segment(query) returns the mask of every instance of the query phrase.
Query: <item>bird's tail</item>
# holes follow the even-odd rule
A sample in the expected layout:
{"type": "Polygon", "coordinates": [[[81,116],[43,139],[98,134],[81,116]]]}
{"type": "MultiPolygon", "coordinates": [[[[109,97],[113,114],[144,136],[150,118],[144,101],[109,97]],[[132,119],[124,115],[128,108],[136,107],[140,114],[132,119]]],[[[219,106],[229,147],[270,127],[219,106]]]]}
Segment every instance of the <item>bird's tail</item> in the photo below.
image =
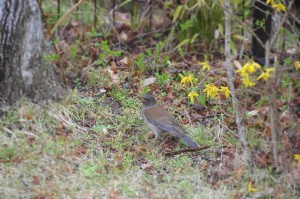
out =
{"type": "Polygon", "coordinates": [[[174,128],[172,132],[171,130],[170,133],[177,137],[178,137],[184,141],[190,148],[195,149],[193,148],[198,148],[199,146],[198,144],[185,134],[185,132],[183,128],[177,127],[178,128],[174,128]]]}
{"type": "Polygon", "coordinates": [[[198,144],[186,135],[184,135],[180,137],[190,148],[195,149],[193,148],[198,148],[199,147],[198,144]]]}

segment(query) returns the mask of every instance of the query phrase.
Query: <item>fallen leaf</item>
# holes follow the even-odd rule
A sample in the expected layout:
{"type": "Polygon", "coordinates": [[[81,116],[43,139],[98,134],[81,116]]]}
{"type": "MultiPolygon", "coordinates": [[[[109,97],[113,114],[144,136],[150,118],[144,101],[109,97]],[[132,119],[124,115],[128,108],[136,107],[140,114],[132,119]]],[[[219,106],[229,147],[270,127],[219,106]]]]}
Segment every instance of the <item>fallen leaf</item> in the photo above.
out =
{"type": "Polygon", "coordinates": [[[118,197],[118,192],[116,192],[113,188],[110,192],[109,197],[109,199],[117,199],[118,197]]]}
{"type": "Polygon", "coordinates": [[[101,93],[106,93],[106,89],[103,89],[103,88],[98,91],[101,93]]]}
{"type": "Polygon", "coordinates": [[[109,75],[111,79],[113,84],[119,85],[120,84],[120,80],[118,76],[112,71],[114,70],[112,70],[108,68],[109,69],[104,69],[104,73],[108,74],[109,75]]]}
{"type": "Polygon", "coordinates": [[[118,163],[121,164],[123,163],[123,157],[122,159],[123,153],[121,151],[117,153],[116,156],[118,160],[118,163]]]}
{"type": "Polygon", "coordinates": [[[241,63],[237,60],[233,60],[233,64],[237,69],[241,69],[242,67],[241,63]]]}
{"type": "Polygon", "coordinates": [[[248,115],[246,116],[252,117],[257,115],[258,114],[258,110],[253,110],[251,111],[250,111],[246,113],[248,115]]]}
{"type": "Polygon", "coordinates": [[[32,120],[33,119],[33,115],[28,113],[24,113],[23,116],[24,118],[28,120],[32,120]]]}
{"type": "Polygon", "coordinates": [[[28,138],[27,136],[26,142],[27,140],[27,144],[31,146],[35,143],[36,143],[36,138],[35,137],[29,136],[28,138]]]}
{"type": "Polygon", "coordinates": [[[109,64],[112,69],[118,68],[117,67],[117,65],[115,61],[110,61],[109,64]]]}
{"type": "Polygon", "coordinates": [[[34,185],[40,185],[40,180],[38,176],[32,176],[32,181],[30,182],[34,185]]]}
{"type": "Polygon", "coordinates": [[[124,57],[124,58],[120,60],[120,63],[126,66],[130,65],[129,64],[129,60],[128,57],[124,57]]]}
{"type": "Polygon", "coordinates": [[[126,43],[128,40],[128,34],[126,34],[123,30],[120,34],[120,38],[123,43],[126,43]]]}
{"type": "Polygon", "coordinates": [[[84,155],[87,151],[87,148],[84,146],[79,146],[75,148],[73,152],[76,156],[80,155],[84,155]]]}
{"type": "Polygon", "coordinates": [[[142,169],[148,172],[152,170],[152,164],[150,163],[144,163],[146,164],[142,164],[141,167],[142,169]]]}

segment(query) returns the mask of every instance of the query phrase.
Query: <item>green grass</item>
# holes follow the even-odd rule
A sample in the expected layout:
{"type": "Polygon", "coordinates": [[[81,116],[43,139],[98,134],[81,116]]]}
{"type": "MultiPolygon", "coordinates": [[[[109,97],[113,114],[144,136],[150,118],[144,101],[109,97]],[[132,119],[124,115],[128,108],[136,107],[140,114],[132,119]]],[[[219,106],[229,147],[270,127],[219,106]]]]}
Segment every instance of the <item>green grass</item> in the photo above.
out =
{"type": "MultiPolygon", "coordinates": [[[[140,92],[153,91],[161,97],[169,93],[174,96],[173,104],[169,104],[169,112],[176,114],[176,105],[186,103],[187,92],[180,85],[180,79],[168,72],[167,68],[175,67],[167,64],[173,60],[166,52],[168,45],[159,41],[154,49],[148,48],[129,64],[128,69],[116,70],[114,75],[120,79],[120,83],[115,83],[109,74],[104,71],[112,57],[119,58],[121,52],[116,51],[105,42],[91,40],[71,45],[69,54],[65,55],[70,62],[66,72],[81,71],[91,58],[85,52],[88,44],[93,43],[96,48],[100,48],[98,63],[99,67],[93,67],[80,78],[73,80],[79,90],[74,89],[63,101],[34,104],[25,98],[13,107],[0,107],[0,198],[213,198],[250,198],[256,193],[250,193],[247,186],[250,181],[260,191],[269,188],[275,189],[277,198],[296,198],[297,190],[288,184],[287,175],[274,173],[273,168],[259,168],[254,162],[249,169],[242,165],[238,149],[239,142],[234,127],[227,127],[225,117],[233,117],[228,104],[208,106],[203,96],[201,105],[206,109],[213,108],[206,111],[203,117],[209,120],[208,125],[204,126],[199,123],[184,126],[188,134],[201,145],[206,145],[211,147],[203,151],[167,156],[166,152],[184,149],[187,147],[180,140],[164,134],[155,140],[140,115],[141,102],[138,96],[140,92]],[[149,87],[139,90],[142,80],[149,77],[145,75],[155,75],[157,82],[149,87]],[[98,88],[106,88],[106,93],[96,93],[98,88]],[[83,52],[78,51],[83,47],[83,52]]],[[[198,33],[200,27],[204,41],[210,46],[213,39],[211,33],[222,20],[219,6],[211,10],[205,7],[199,9],[187,23],[181,21],[182,29],[178,37],[181,41],[198,33]],[[213,19],[218,18],[215,25],[211,25],[212,20],[201,20],[208,17],[213,19]],[[189,23],[199,24],[196,28],[190,27],[189,23]]],[[[84,24],[91,25],[93,20],[92,10],[93,4],[87,1],[63,23],[62,28],[69,24],[71,20],[77,20],[84,24]]],[[[251,149],[266,147],[254,129],[247,129],[247,137],[251,149]]],[[[57,22],[55,2],[43,3],[44,12],[52,16],[46,19],[51,26],[57,22]]],[[[61,3],[61,17],[74,3],[70,0],[61,3]]],[[[90,33],[107,35],[111,32],[103,26],[99,32],[92,29],[90,33]]],[[[182,57],[186,55],[180,47],[178,50],[182,57]]],[[[180,115],[186,117],[190,113],[185,106],[186,113],[180,115]]],[[[197,79],[204,79],[206,75],[200,74],[197,79]]],[[[157,40],[163,36],[158,33],[157,40]]],[[[105,14],[100,12],[99,19],[105,14]]],[[[128,56],[122,50],[122,56],[128,56]]],[[[264,198],[273,198],[270,194],[264,198]]],[[[285,84],[289,85],[288,76],[285,84]]],[[[58,60],[54,55],[53,60],[58,60]]]]}
{"type": "MultiPolygon", "coordinates": [[[[167,136],[163,136],[155,142],[150,135],[147,128],[139,114],[141,104],[139,99],[130,97],[124,93],[114,93],[112,98],[104,97],[82,97],[79,91],[75,91],[66,99],[58,103],[49,102],[47,106],[35,105],[23,99],[14,107],[7,108],[0,121],[0,147],[0,198],[36,198],[40,197],[53,198],[76,198],[109,197],[112,193],[122,198],[230,198],[239,193],[247,194],[247,182],[250,177],[259,183],[259,188],[268,185],[278,186],[278,182],[264,171],[258,169],[252,173],[245,171],[243,183],[237,182],[221,184],[217,190],[207,181],[209,174],[201,169],[203,165],[210,164],[204,159],[212,159],[216,157],[214,151],[221,143],[222,136],[225,132],[219,127],[212,128],[200,126],[188,127],[187,132],[202,145],[211,145],[212,149],[194,154],[183,154],[170,157],[164,155],[165,142],[162,138],[171,139],[167,136]],[[261,172],[265,173],[263,178],[261,172]]],[[[212,169],[208,170],[212,172],[221,168],[217,165],[212,169]]],[[[186,145],[177,145],[176,150],[186,145]]],[[[233,171],[228,171],[229,177],[233,171]]],[[[173,142],[180,141],[172,138],[173,142]]]]}

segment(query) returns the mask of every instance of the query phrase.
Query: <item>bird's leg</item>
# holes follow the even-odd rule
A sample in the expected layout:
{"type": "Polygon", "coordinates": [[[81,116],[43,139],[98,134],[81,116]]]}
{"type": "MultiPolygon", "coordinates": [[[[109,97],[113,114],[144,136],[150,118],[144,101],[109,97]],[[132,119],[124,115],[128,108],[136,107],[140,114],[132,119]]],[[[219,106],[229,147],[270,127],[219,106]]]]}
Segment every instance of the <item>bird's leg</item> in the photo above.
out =
{"type": "Polygon", "coordinates": [[[159,135],[159,133],[154,131],[153,133],[155,134],[155,140],[157,140],[159,135]]]}
{"type": "Polygon", "coordinates": [[[157,131],[152,131],[152,132],[155,136],[153,140],[148,144],[151,145],[158,140],[159,133],[155,132],[157,131]]]}

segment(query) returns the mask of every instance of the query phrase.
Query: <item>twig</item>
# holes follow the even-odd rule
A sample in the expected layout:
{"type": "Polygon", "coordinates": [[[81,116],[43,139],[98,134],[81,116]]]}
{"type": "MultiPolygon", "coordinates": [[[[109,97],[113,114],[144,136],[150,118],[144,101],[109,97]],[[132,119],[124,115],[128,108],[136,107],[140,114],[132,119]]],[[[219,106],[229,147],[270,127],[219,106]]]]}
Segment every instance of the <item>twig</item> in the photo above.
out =
{"type": "Polygon", "coordinates": [[[6,131],[8,133],[16,140],[17,139],[15,134],[9,129],[5,127],[2,127],[2,129],[6,131]]]}
{"type": "Polygon", "coordinates": [[[287,17],[289,13],[288,12],[291,8],[294,2],[294,0],[291,0],[289,3],[289,5],[286,12],[285,13],[279,25],[277,26],[279,27],[274,34],[270,41],[270,45],[271,47],[275,40],[276,42],[278,35],[280,31],[280,27],[282,27],[285,22],[287,17]]]}
{"type": "MultiPolygon", "coordinates": [[[[282,76],[278,73],[276,65],[275,66],[276,70],[274,72],[274,76],[273,80],[275,80],[275,86],[273,82],[269,81],[268,86],[268,88],[272,88],[271,90],[269,103],[270,107],[269,109],[270,125],[272,141],[272,149],[274,161],[275,166],[281,166],[283,162],[279,162],[278,153],[279,153],[278,144],[278,138],[280,137],[279,133],[280,131],[280,127],[278,121],[278,112],[276,103],[277,89],[279,85],[280,81],[280,76],[282,76]]],[[[294,0],[293,0],[289,2],[289,5],[277,29],[271,39],[271,40],[267,41],[265,50],[266,54],[265,59],[266,67],[269,68],[270,64],[269,60],[271,48],[274,42],[277,41],[279,32],[280,32],[280,27],[282,27],[286,20],[288,15],[288,10],[290,10],[294,2],[294,0]]]]}
{"type": "Polygon", "coordinates": [[[81,4],[86,0],[81,0],[76,4],[63,15],[58,21],[52,29],[51,32],[51,34],[53,34],[59,25],[63,22],[65,18],[75,10],[77,9],[75,8],[78,8],[80,4],[81,4]]]}
{"type": "Polygon", "coordinates": [[[236,15],[232,14],[232,11],[228,11],[226,7],[226,6],[223,7],[225,13],[226,12],[231,12],[229,13],[231,18],[232,16],[237,22],[238,20],[238,23],[242,24],[244,28],[245,27],[251,34],[251,35],[255,37],[255,38],[262,47],[265,48],[265,44],[263,42],[252,29],[251,27],[252,27],[251,25],[247,24],[238,18],[236,15]]]}
{"type": "MultiPolygon", "coordinates": [[[[47,32],[47,34],[49,34],[50,39],[53,46],[54,50],[57,55],[59,55],[59,51],[54,41],[54,38],[53,33],[52,35],[48,26],[46,18],[42,8],[41,2],[38,1],[39,7],[41,12],[42,18],[43,23],[45,23],[45,28],[47,32]]],[[[59,56],[58,60],[59,62],[58,66],[59,64],[61,78],[62,78],[64,83],[66,84],[67,82],[64,72],[64,70],[62,66],[60,65],[61,61],[61,56],[59,56]]]]}
{"type": "Polygon", "coordinates": [[[245,130],[242,124],[242,116],[239,110],[239,104],[237,99],[236,92],[234,85],[234,78],[232,66],[231,61],[232,63],[232,58],[230,46],[231,36],[231,21],[230,17],[233,16],[232,13],[229,0],[225,0],[224,6],[225,8],[224,15],[225,13],[225,61],[224,63],[226,70],[228,78],[228,82],[230,89],[232,97],[232,105],[235,113],[235,117],[240,144],[241,144],[243,152],[243,157],[245,161],[245,164],[248,164],[249,157],[248,152],[248,143],[246,137],[245,130]]]}
{"type": "Polygon", "coordinates": [[[193,149],[185,149],[177,151],[172,152],[168,152],[164,154],[167,156],[171,156],[176,155],[183,153],[194,152],[200,151],[211,147],[209,146],[203,146],[193,149]]]}
{"type": "Polygon", "coordinates": [[[254,194],[253,193],[252,199],[267,198],[273,198],[275,194],[275,192],[274,188],[265,188],[265,189],[261,191],[254,194]]]}

